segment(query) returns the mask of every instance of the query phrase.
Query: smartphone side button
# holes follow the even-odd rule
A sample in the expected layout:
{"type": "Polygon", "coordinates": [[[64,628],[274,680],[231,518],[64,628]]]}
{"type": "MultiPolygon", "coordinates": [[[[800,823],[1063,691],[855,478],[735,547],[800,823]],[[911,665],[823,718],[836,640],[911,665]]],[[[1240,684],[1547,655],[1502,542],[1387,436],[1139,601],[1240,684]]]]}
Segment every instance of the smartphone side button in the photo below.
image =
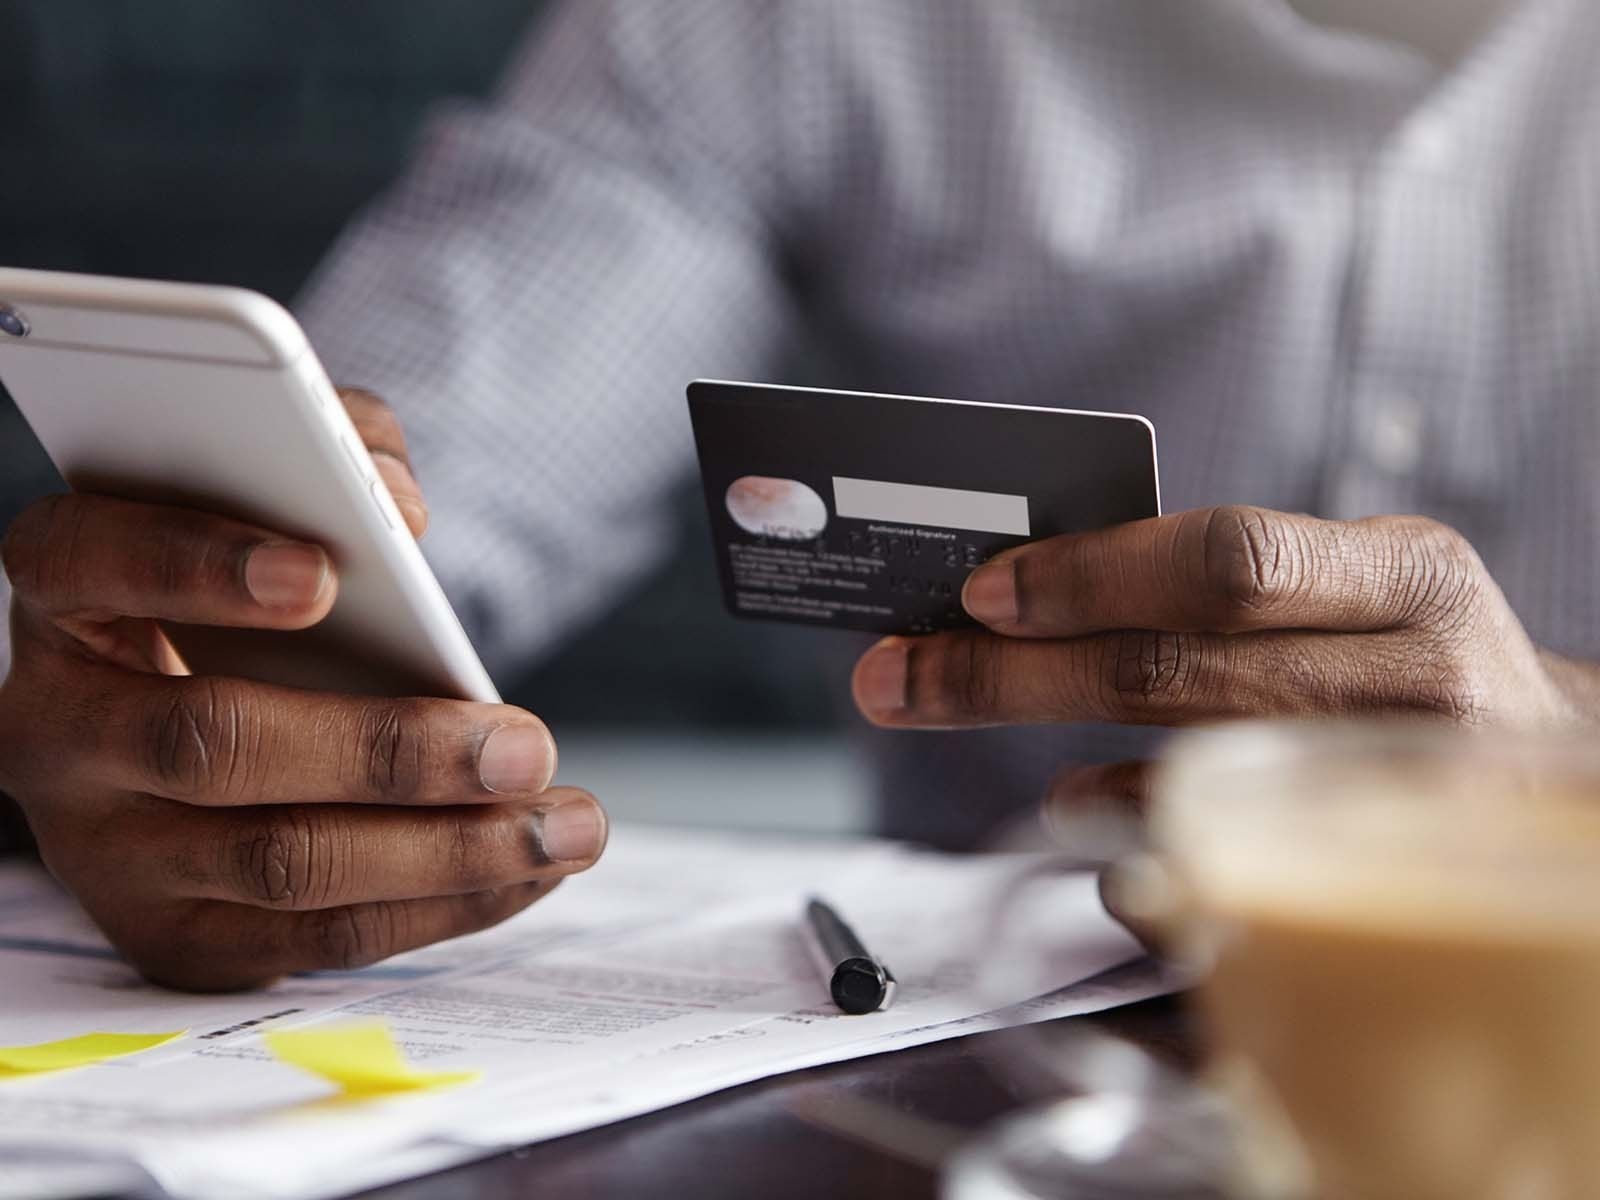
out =
{"type": "Polygon", "coordinates": [[[369,453],[365,447],[348,438],[340,437],[340,443],[343,450],[360,477],[366,479],[371,477],[374,470],[373,464],[369,453]]]}
{"type": "Polygon", "coordinates": [[[369,484],[369,495],[388,528],[392,531],[397,529],[395,521],[385,488],[385,484],[379,479],[374,479],[369,484]]]}

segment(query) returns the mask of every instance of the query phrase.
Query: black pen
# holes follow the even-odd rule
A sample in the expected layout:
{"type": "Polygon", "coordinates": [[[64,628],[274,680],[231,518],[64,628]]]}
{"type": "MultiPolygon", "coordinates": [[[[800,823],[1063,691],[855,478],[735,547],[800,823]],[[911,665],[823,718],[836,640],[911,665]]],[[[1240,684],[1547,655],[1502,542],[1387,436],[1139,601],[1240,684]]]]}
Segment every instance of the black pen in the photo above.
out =
{"type": "Polygon", "coordinates": [[[896,987],[895,978],[886,966],[868,952],[852,930],[831,907],[819,899],[811,898],[806,905],[801,926],[804,940],[836,1006],[844,1013],[858,1015],[887,1009],[892,1002],[896,987]]]}

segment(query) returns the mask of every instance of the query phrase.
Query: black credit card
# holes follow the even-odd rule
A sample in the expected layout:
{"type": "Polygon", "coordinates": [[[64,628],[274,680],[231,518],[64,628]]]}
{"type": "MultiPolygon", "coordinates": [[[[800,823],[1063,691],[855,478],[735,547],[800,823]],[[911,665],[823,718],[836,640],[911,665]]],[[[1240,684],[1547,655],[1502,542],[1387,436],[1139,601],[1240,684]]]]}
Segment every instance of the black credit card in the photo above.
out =
{"type": "Polygon", "coordinates": [[[727,607],[735,616],[878,633],[926,633],[972,625],[959,601],[970,571],[1000,551],[1031,541],[1160,515],[1154,428],[1138,416],[698,380],[687,389],[707,507],[727,607]]]}

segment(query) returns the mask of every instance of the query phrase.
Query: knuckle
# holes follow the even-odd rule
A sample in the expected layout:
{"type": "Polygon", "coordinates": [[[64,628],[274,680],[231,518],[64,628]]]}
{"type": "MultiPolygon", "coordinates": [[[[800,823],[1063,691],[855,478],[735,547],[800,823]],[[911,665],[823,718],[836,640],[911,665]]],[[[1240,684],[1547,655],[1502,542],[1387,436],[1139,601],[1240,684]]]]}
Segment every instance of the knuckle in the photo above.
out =
{"type": "Polygon", "coordinates": [[[138,729],[148,773],[159,793],[181,801],[210,794],[218,756],[218,711],[223,701],[213,680],[206,678],[174,688],[153,704],[149,717],[138,729]]]}
{"type": "Polygon", "coordinates": [[[354,858],[351,845],[325,817],[307,808],[287,807],[270,811],[239,832],[227,849],[225,872],[243,900],[262,907],[291,909],[324,907],[340,890],[341,881],[348,875],[354,858]]]}
{"type": "Polygon", "coordinates": [[[251,776],[250,759],[258,755],[262,741],[259,720],[241,688],[226,681],[207,677],[197,677],[168,691],[152,708],[140,732],[146,770],[164,796],[193,802],[222,801],[239,797],[251,776]]]}
{"type": "Polygon", "coordinates": [[[415,801],[426,787],[436,755],[425,706],[407,701],[386,701],[365,706],[358,717],[356,737],[361,782],[371,796],[392,803],[403,804],[415,801]]]}
{"type": "Polygon", "coordinates": [[[183,514],[150,525],[146,544],[142,548],[136,578],[139,585],[162,597],[182,596],[197,591],[213,592],[221,581],[233,582],[242,567],[242,557],[237,546],[218,539],[207,527],[207,520],[183,514]]]}
{"type": "Polygon", "coordinates": [[[309,923],[310,937],[309,953],[318,967],[335,970],[351,970],[370,965],[388,956],[398,943],[401,921],[397,906],[386,901],[319,911],[313,915],[309,923]]]}
{"type": "Polygon", "coordinates": [[[1140,716],[1170,712],[1181,707],[1188,699],[1193,689],[1196,670],[1196,640],[1189,635],[1162,631],[1128,631],[1114,636],[1105,679],[1107,707],[1110,712],[1140,716]]]}
{"type": "Polygon", "coordinates": [[[997,673],[993,669],[993,655],[987,639],[980,636],[963,636],[937,644],[927,643],[912,650],[913,662],[922,658],[923,672],[912,671],[913,680],[921,673],[932,680],[931,695],[926,698],[913,696],[913,708],[938,718],[963,721],[983,718],[994,714],[1000,699],[997,673]]]}
{"type": "Polygon", "coordinates": [[[1101,546],[1100,539],[1069,537],[1057,538],[1037,553],[1019,554],[1011,560],[1018,622],[1023,625],[1050,625],[1064,612],[1097,611],[1099,598],[1096,594],[1096,584],[1107,575],[1095,550],[1101,546]]]}
{"type": "Polygon", "coordinates": [[[1421,519],[1400,532],[1405,623],[1434,625],[1443,630],[1455,629],[1478,614],[1483,596],[1484,569],[1474,547],[1462,533],[1433,519],[1421,519]]]}
{"type": "Polygon", "coordinates": [[[1462,727],[1478,727],[1489,720],[1487,697],[1468,672],[1453,664],[1443,664],[1413,669],[1408,682],[1406,700],[1408,708],[1426,717],[1437,718],[1462,727]]]}
{"type": "Polygon", "coordinates": [[[526,821],[523,810],[494,805],[430,814],[428,818],[428,835],[440,862],[448,872],[453,892],[466,892],[489,886],[506,861],[505,851],[513,823],[526,821]]]}
{"type": "Polygon", "coordinates": [[[450,820],[445,840],[453,878],[460,880],[469,878],[481,871],[490,856],[486,853],[488,840],[483,835],[482,817],[474,813],[466,813],[450,820]]]}
{"type": "Polygon", "coordinates": [[[1219,610],[1219,623],[1224,631],[1235,627],[1242,619],[1272,608],[1294,594],[1301,573],[1299,548],[1287,525],[1266,510],[1244,506],[1225,506],[1209,510],[1199,533],[1205,583],[1219,610]]]}
{"type": "Polygon", "coordinates": [[[1414,538],[1431,558],[1449,562],[1466,563],[1476,560],[1476,553],[1469,540],[1456,528],[1431,518],[1417,518],[1414,527],[1414,538]]]}

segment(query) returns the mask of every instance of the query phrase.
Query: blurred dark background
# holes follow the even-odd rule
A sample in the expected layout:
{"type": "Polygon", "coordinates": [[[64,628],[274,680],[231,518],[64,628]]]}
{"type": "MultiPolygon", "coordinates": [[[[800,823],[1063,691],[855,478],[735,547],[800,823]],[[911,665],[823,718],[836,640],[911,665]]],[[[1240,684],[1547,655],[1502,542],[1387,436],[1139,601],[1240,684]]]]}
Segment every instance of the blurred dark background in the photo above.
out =
{"type": "MultiPolygon", "coordinates": [[[[485,94],[523,33],[537,28],[540,0],[0,0],[0,264],[244,285],[288,303],[345,222],[401,171],[420,122],[435,99],[485,94]]],[[[595,628],[522,680],[501,680],[508,692],[559,725],[807,730],[837,722],[840,689],[817,664],[825,634],[737,623],[722,613],[698,498],[686,489],[679,501],[684,553],[595,628]]],[[[0,390],[0,528],[30,499],[61,486],[25,425],[0,390]]]]}

